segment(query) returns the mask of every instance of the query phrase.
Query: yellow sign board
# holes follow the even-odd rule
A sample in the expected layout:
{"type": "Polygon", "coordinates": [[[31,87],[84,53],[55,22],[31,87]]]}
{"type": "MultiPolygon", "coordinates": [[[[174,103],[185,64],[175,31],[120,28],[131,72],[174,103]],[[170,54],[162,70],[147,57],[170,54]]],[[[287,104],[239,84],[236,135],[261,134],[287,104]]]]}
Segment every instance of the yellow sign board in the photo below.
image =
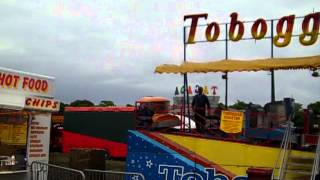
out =
{"type": "Polygon", "coordinates": [[[0,142],[5,144],[14,145],[24,145],[26,144],[27,130],[27,122],[22,123],[24,124],[14,124],[0,123],[0,142]]]}
{"type": "Polygon", "coordinates": [[[228,133],[240,133],[242,130],[244,115],[244,113],[243,112],[229,111],[222,111],[221,118],[220,129],[225,132],[228,133]]]}

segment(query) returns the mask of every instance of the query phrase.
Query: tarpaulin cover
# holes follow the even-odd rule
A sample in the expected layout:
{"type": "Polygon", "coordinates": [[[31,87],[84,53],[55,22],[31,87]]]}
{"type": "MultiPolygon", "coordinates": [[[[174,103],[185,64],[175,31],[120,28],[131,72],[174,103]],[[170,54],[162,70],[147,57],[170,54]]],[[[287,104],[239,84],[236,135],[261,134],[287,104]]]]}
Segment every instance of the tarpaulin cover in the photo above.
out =
{"type": "Polygon", "coordinates": [[[156,67],[155,72],[158,73],[199,73],[218,72],[253,71],[260,71],[279,70],[283,70],[306,69],[314,69],[320,67],[320,56],[312,56],[308,57],[283,58],[258,59],[247,61],[249,60],[236,60],[232,59],[216,61],[204,62],[187,62],[180,65],[166,64],[161,65],[156,67]]]}

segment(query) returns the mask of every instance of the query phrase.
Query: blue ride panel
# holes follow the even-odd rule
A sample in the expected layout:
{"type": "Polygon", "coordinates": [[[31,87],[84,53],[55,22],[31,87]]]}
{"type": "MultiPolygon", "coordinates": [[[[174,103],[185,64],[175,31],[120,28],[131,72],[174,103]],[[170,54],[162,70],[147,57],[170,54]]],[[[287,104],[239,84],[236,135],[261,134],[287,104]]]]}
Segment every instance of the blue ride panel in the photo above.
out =
{"type": "MultiPolygon", "coordinates": [[[[143,174],[144,178],[136,176],[134,180],[146,179],[147,180],[213,180],[229,180],[229,178],[222,174],[217,174],[214,168],[206,168],[201,165],[196,163],[185,157],[175,151],[137,131],[129,131],[128,136],[128,153],[126,161],[126,172],[130,172],[139,173],[143,174]]],[[[238,177],[234,177],[233,180],[246,180],[247,177],[240,176],[238,177]]]]}

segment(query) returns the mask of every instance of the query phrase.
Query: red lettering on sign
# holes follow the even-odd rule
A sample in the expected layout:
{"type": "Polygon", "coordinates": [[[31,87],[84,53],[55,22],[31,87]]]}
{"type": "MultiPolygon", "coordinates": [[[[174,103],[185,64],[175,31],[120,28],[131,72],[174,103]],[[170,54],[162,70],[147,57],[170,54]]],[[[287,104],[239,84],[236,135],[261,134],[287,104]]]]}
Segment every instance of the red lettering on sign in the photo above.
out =
{"type": "Polygon", "coordinates": [[[5,76],[6,77],[5,73],[0,73],[0,84],[2,87],[5,80],[5,76]]]}
{"type": "Polygon", "coordinates": [[[36,107],[39,106],[40,102],[40,99],[33,99],[33,104],[31,105],[36,107]]]}
{"type": "Polygon", "coordinates": [[[12,75],[8,74],[10,75],[7,75],[5,83],[6,86],[9,87],[11,86],[12,80],[13,79],[12,75]]]}
{"type": "Polygon", "coordinates": [[[40,91],[41,85],[41,80],[37,80],[35,84],[35,90],[40,91]]]}
{"type": "Polygon", "coordinates": [[[198,20],[199,18],[203,18],[207,19],[208,14],[204,13],[206,14],[200,14],[190,15],[184,16],[184,20],[191,18],[191,25],[189,33],[189,37],[187,41],[187,43],[191,44],[196,42],[194,42],[196,31],[198,20]]]}
{"type": "Polygon", "coordinates": [[[34,143],[40,143],[42,141],[38,140],[32,140],[29,142],[34,143]]]}
{"type": "Polygon", "coordinates": [[[47,81],[45,80],[35,79],[27,77],[24,77],[23,80],[22,88],[26,90],[27,89],[31,91],[37,91],[46,93],[48,90],[49,85],[47,81]]]}
{"type": "Polygon", "coordinates": [[[39,147],[37,148],[43,147],[43,144],[31,144],[30,147],[39,147]]]}
{"type": "Polygon", "coordinates": [[[40,154],[29,154],[29,157],[40,157],[40,154]]]}
{"type": "Polygon", "coordinates": [[[45,79],[44,81],[43,79],[41,89],[43,92],[47,92],[48,90],[48,83],[45,79]]]}
{"type": "Polygon", "coordinates": [[[239,41],[242,37],[244,33],[244,26],[243,22],[239,21],[238,20],[238,14],[234,12],[230,15],[231,19],[229,32],[229,36],[230,40],[235,41],[239,41]],[[235,34],[235,30],[238,25],[238,31],[236,37],[235,34]]]}
{"type": "MultiPolygon", "coordinates": [[[[302,23],[302,32],[299,36],[299,40],[301,44],[307,46],[315,44],[318,39],[320,26],[320,12],[315,12],[305,16],[302,23]]],[[[280,18],[277,23],[276,30],[276,34],[273,38],[273,44],[278,47],[283,47],[287,46],[290,42],[292,37],[293,28],[295,19],[295,15],[288,15],[280,18]]],[[[244,22],[238,21],[238,13],[234,12],[230,14],[231,19],[229,24],[228,22],[227,25],[230,24],[229,29],[228,36],[231,41],[237,41],[241,40],[244,34],[244,22]]],[[[186,43],[191,44],[196,43],[195,37],[199,19],[202,18],[207,19],[208,15],[207,13],[200,14],[184,15],[184,21],[191,19],[191,27],[184,26],[188,29],[190,29],[186,43]]],[[[251,34],[254,39],[259,40],[264,38],[267,32],[268,26],[266,20],[260,18],[253,22],[251,29],[251,34]]],[[[212,22],[207,25],[205,33],[206,40],[209,42],[215,42],[219,37],[219,24],[215,22],[212,22]]],[[[270,21],[276,21],[275,19],[270,21]]]]}
{"type": "Polygon", "coordinates": [[[206,29],[206,37],[207,41],[212,42],[216,41],[218,39],[220,32],[220,28],[218,23],[214,22],[213,22],[209,24],[206,29]],[[211,36],[212,30],[214,26],[214,32],[213,36],[211,36]]]}
{"type": "Polygon", "coordinates": [[[32,122],[31,125],[39,125],[39,122],[32,122]]]}
{"type": "Polygon", "coordinates": [[[28,86],[31,91],[32,91],[34,87],[35,81],[32,77],[29,82],[29,85],[28,86]]]}
{"type": "Polygon", "coordinates": [[[42,101],[41,103],[41,107],[43,107],[45,103],[45,101],[42,101]]]}
{"type": "Polygon", "coordinates": [[[22,88],[25,89],[26,89],[26,88],[28,84],[29,78],[28,77],[24,77],[23,79],[23,83],[22,88]]]}
{"type": "Polygon", "coordinates": [[[55,101],[52,107],[53,109],[57,108],[57,107],[59,103],[60,102],[55,101]]]}
{"type": "Polygon", "coordinates": [[[44,134],[44,131],[31,131],[31,134],[44,134]]]}
{"type": "Polygon", "coordinates": [[[263,19],[257,19],[253,24],[251,29],[251,33],[253,38],[259,40],[265,37],[265,36],[267,32],[267,24],[265,20],[263,19]],[[260,32],[258,34],[258,27],[261,26],[260,32]]]}
{"type": "Polygon", "coordinates": [[[13,87],[16,88],[18,87],[18,83],[20,79],[20,76],[14,75],[13,78],[14,78],[14,82],[13,87]]]}
{"type": "Polygon", "coordinates": [[[50,107],[52,104],[51,100],[47,100],[46,103],[46,108],[50,107]]]}
{"type": "Polygon", "coordinates": [[[306,46],[314,44],[317,41],[318,37],[319,28],[320,22],[320,12],[316,12],[318,13],[312,13],[305,16],[303,21],[302,23],[302,27],[303,33],[299,36],[299,40],[301,44],[306,45],[306,46]],[[310,21],[312,18],[313,22],[312,30],[310,32],[309,29],[310,21]],[[308,40],[304,39],[309,36],[311,38],[308,40]]]}
{"type": "Polygon", "coordinates": [[[29,105],[30,107],[32,100],[31,98],[27,98],[25,103],[28,107],[29,105]]]}
{"type": "Polygon", "coordinates": [[[284,47],[288,45],[290,43],[292,34],[295,17],[295,15],[291,15],[289,16],[285,16],[280,19],[279,20],[276,27],[277,34],[274,38],[273,43],[278,47],[284,47]],[[286,28],[285,32],[281,31],[283,30],[284,23],[286,23],[286,28]],[[278,40],[283,39],[283,41],[281,42],[278,40]]]}
{"type": "Polygon", "coordinates": [[[30,138],[33,139],[37,138],[37,135],[31,135],[30,138]]]}

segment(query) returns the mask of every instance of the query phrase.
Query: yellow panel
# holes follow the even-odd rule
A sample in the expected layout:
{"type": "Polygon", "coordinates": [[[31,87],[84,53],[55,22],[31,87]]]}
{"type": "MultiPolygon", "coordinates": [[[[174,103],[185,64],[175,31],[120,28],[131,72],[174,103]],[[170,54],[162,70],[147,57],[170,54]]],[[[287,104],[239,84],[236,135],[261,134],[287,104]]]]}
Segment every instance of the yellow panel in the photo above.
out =
{"type": "MultiPolygon", "coordinates": [[[[245,175],[248,167],[258,167],[273,168],[279,152],[279,148],[273,148],[269,147],[252,145],[241,143],[209,139],[192,137],[166,134],[161,134],[165,137],[173,141],[178,144],[183,146],[190,150],[214,163],[219,165],[237,175],[245,175]]],[[[314,153],[305,152],[299,151],[292,151],[293,155],[309,157],[313,157],[314,153]]]]}
{"type": "Polygon", "coordinates": [[[24,145],[26,144],[27,130],[27,122],[22,123],[24,124],[12,124],[0,123],[0,142],[5,144],[16,145],[24,145]]]}

